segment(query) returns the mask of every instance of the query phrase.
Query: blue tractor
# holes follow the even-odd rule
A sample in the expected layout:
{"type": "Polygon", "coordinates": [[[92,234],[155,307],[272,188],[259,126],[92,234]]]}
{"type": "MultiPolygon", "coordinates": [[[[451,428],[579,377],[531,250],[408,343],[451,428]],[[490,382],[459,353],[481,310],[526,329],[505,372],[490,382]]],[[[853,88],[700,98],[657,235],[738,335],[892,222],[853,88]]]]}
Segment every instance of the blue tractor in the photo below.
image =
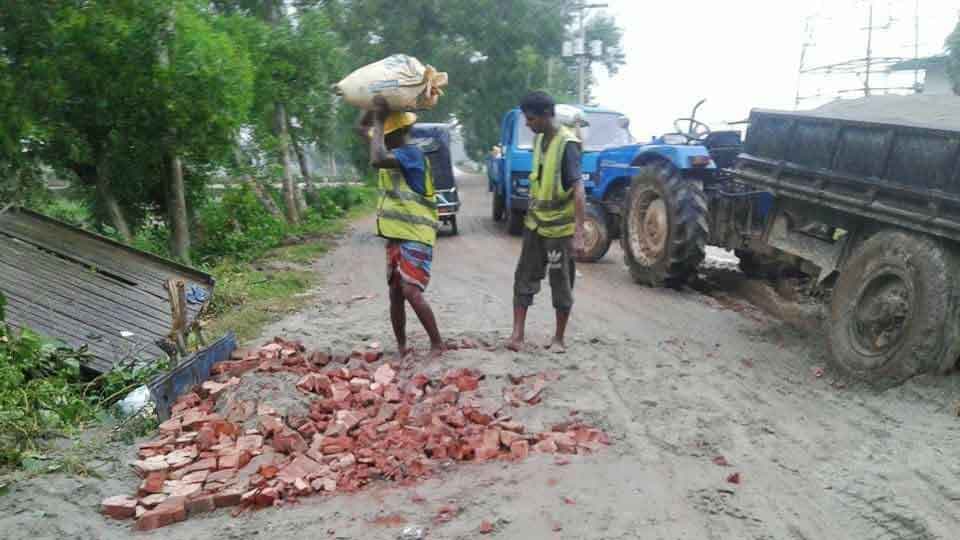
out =
{"type": "Polygon", "coordinates": [[[597,182],[591,197],[593,203],[605,211],[608,237],[619,237],[629,271],[636,282],[652,286],[679,286],[686,282],[704,259],[707,243],[738,249],[742,268],[765,263],[743,240],[756,221],[761,222],[772,205],[772,194],[755,190],[733,178],[730,172],[742,148],[741,133],[735,130],[714,131],[695,117],[704,100],[700,100],[690,116],[674,121],[675,131],[655,138],[650,143],[630,148],[613,148],[601,153],[597,182]]]}
{"type": "MultiPolygon", "coordinates": [[[[705,257],[707,205],[703,186],[722,176],[714,158],[733,160],[739,148],[739,134],[735,132],[712,133],[706,125],[691,118],[679,119],[675,124],[677,132],[657,137],[646,143],[637,143],[630,134],[628,120],[623,114],[606,109],[582,107],[588,125],[581,129],[584,141],[582,170],[588,199],[584,262],[594,262],[603,258],[613,240],[620,238],[632,276],[638,281],[654,285],[683,281],[705,257]],[[731,154],[724,148],[730,142],[731,154]]],[[[521,112],[515,108],[504,117],[501,133],[501,155],[492,157],[488,167],[489,186],[493,195],[493,218],[498,221],[506,218],[510,232],[516,234],[521,231],[528,200],[533,135],[526,126],[521,112]]]]}

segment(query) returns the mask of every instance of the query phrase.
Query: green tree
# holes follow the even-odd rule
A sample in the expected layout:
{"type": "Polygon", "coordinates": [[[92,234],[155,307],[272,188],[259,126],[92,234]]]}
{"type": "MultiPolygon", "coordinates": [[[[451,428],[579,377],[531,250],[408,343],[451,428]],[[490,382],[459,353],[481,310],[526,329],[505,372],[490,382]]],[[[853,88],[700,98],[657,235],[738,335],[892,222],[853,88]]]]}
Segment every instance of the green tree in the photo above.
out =
{"type": "Polygon", "coordinates": [[[960,23],[958,23],[953,32],[948,37],[946,41],[946,46],[948,54],[948,71],[954,83],[954,92],[960,95],[960,23]]]}
{"type": "MultiPolygon", "coordinates": [[[[231,147],[234,134],[250,103],[250,61],[232,45],[227,35],[214,29],[206,6],[199,1],[109,0],[90,2],[82,0],[42,1],[34,3],[9,2],[11,9],[0,10],[0,48],[3,68],[17,87],[17,95],[8,97],[0,84],[4,108],[19,111],[16,122],[0,127],[2,145],[0,167],[25,169],[40,162],[74,174],[82,184],[91,187],[98,216],[113,226],[122,239],[132,240],[133,225],[151,209],[167,210],[174,229],[187,230],[183,212],[169,211],[174,198],[182,211],[187,193],[200,193],[205,171],[216,164],[231,147]],[[183,158],[186,170],[178,186],[170,169],[183,158]]],[[[184,249],[172,250],[185,259],[184,249]]]]}
{"type": "MultiPolygon", "coordinates": [[[[571,27],[571,9],[576,2],[568,0],[331,0],[324,4],[336,29],[349,50],[353,68],[395,53],[410,54],[449,73],[450,87],[436,109],[423,115],[424,119],[445,121],[454,116],[464,127],[467,150],[477,158],[497,140],[500,117],[532,88],[547,88],[564,100],[575,80],[559,57],[563,42],[571,27]]],[[[610,19],[596,18],[599,22],[591,26],[591,35],[605,39],[613,51],[619,47],[620,32],[610,19]]],[[[623,61],[614,54],[609,60],[614,67],[623,61]]]]}
{"type": "Polygon", "coordinates": [[[295,155],[304,180],[309,183],[310,179],[304,152],[307,144],[325,147],[329,144],[336,114],[329,86],[338,79],[343,69],[343,49],[337,46],[337,40],[324,13],[315,7],[320,2],[299,2],[295,11],[287,10],[281,0],[216,0],[213,4],[220,12],[229,15],[231,31],[245,44],[256,65],[255,98],[249,121],[253,130],[255,147],[266,154],[277,167],[282,180],[285,216],[290,223],[299,222],[302,205],[294,182],[293,161],[295,155]]]}

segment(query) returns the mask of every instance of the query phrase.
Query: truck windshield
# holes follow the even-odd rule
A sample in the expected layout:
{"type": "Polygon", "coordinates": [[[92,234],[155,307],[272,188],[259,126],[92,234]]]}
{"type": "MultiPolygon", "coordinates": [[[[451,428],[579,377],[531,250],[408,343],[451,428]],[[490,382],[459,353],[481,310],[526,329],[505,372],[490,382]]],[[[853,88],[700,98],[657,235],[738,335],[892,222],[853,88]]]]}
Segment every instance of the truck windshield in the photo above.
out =
{"type": "MultiPolygon", "coordinates": [[[[582,128],[581,133],[585,137],[584,146],[584,151],[598,151],[606,148],[631,144],[633,139],[628,129],[622,125],[622,115],[613,113],[587,113],[587,119],[590,124],[588,127],[582,128]]],[[[531,150],[533,146],[534,135],[526,125],[521,115],[518,119],[516,146],[521,149],[531,150]]]]}

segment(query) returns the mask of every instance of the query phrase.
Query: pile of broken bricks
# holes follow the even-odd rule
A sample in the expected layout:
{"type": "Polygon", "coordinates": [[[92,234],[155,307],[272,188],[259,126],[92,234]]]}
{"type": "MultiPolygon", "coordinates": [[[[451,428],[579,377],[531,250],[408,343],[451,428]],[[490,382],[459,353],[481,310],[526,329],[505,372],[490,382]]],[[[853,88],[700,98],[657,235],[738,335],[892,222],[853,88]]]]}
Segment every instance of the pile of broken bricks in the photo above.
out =
{"type": "MultiPolygon", "coordinates": [[[[278,338],[255,351],[238,351],[231,360],[214,365],[214,378],[175,401],[170,419],[160,425],[158,439],[138,445],[138,459],[131,465],[142,480],[135,496],[113,496],[102,501],[102,513],[116,519],[135,519],[135,529],[150,530],[181,521],[189,516],[231,506],[235,515],[250,509],[289,504],[309,495],[355,492],[375,480],[410,482],[428,475],[443,461],[475,462],[525,459],[529,452],[572,454],[591,452],[610,442],[603,431],[575,422],[554,426],[550,432],[527,433],[524,426],[502,413],[503,404],[486,402],[476,391],[483,375],[471,369],[455,369],[432,378],[421,372],[403,380],[389,363],[381,363],[381,351],[375,346],[342,358],[319,352],[308,353],[301,344],[278,338]],[[304,392],[311,397],[309,415],[282,417],[267,404],[229,399],[222,415],[215,412],[219,399],[244,382],[244,372],[292,372],[299,376],[295,392],[304,392]]],[[[507,404],[539,403],[546,381],[545,377],[510,378],[514,386],[503,394],[507,404]]],[[[475,344],[464,339],[461,348],[472,348],[475,344]]]]}

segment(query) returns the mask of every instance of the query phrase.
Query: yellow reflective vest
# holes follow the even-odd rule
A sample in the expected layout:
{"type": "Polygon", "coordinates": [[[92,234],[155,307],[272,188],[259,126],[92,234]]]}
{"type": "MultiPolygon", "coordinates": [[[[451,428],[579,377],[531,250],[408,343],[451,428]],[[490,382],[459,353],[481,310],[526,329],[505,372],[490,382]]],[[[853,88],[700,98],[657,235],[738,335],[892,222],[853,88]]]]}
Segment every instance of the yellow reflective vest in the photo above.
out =
{"type": "Polygon", "coordinates": [[[377,227],[378,235],[391,239],[410,240],[433,246],[439,224],[434,185],[429,160],[425,157],[425,195],[418,194],[409,187],[400,169],[380,169],[379,174],[380,197],[378,202],[377,227]]]}
{"type": "Polygon", "coordinates": [[[561,178],[563,152],[568,142],[581,142],[568,128],[561,127],[550,142],[545,153],[542,146],[543,134],[536,136],[534,142],[533,165],[530,177],[530,204],[525,221],[526,227],[548,238],[559,238],[573,236],[575,228],[574,200],[572,190],[564,190],[561,178]]]}

